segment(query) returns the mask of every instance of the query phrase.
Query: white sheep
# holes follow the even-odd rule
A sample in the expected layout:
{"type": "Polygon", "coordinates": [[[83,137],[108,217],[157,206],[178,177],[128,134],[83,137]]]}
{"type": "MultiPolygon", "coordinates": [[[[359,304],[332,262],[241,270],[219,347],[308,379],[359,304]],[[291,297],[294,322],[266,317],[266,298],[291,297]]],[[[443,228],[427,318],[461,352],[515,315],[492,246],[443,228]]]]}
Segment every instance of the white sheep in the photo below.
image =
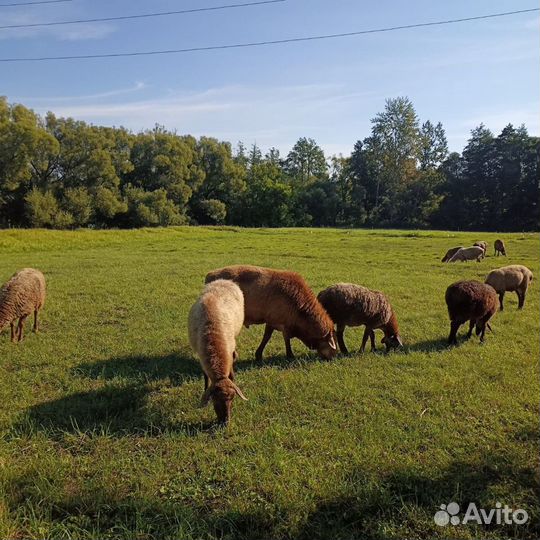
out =
{"type": "Polygon", "coordinates": [[[466,261],[475,260],[478,262],[485,257],[485,251],[481,247],[475,246],[471,246],[473,247],[462,248],[456,252],[448,262],[451,263],[461,261],[461,262],[466,261]]]}
{"type": "Polygon", "coordinates": [[[207,284],[200,296],[189,312],[188,323],[189,340],[192,347],[199,357],[204,374],[205,390],[201,399],[201,406],[206,406],[211,399],[220,424],[225,424],[229,421],[232,401],[236,394],[244,400],[248,400],[234,382],[234,376],[233,365],[236,358],[236,338],[240,332],[244,321],[244,299],[241,289],[232,281],[220,279],[207,284]]]}
{"type": "Polygon", "coordinates": [[[45,303],[46,291],[46,286],[45,279],[42,273],[38,270],[30,268],[24,268],[12,276],[8,282],[0,289],[0,332],[9,323],[11,327],[11,341],[14,342],[23,340],[23,329],[26,318],[33,313],[34,317],[33,331],[38,332],[38,313],[45,303]],[[15,330],[15,322],[18,318],[18,324],[15,330]]]}
{"type": "Polygon", "coordinates": [[[503,311],[503,299],[506,291],[516,291],[518,298],[518,309],[522,309],[525,301],[525,298],[528,287],[533,278],[533,274],[530,269],[522,265],[510,265],[491,271],[486,278],[485,283],[490,285],[495,289],[499,296],[500,306],[500,310],[503,311]]]}

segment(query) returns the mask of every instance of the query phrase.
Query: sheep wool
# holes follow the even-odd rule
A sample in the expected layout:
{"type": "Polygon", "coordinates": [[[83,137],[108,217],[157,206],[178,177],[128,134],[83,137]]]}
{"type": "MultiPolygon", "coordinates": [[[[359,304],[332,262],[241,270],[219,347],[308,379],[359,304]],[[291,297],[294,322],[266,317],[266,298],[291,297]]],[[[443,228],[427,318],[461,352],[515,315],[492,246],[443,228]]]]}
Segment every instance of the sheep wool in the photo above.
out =
{"type": "Polygon", "coordinates": [[[374,291],[359,285],[348,283],[338,283],[320,292],[317,297],[336,325],[338,343],[343,353],[348,353],[343,337],[345,326],[357,326],[366,325],[361,350],[363,352],[368,338],[371,339],[372,350],[375,350],[374,329],[382,329],[385,335],[383,341],[388,349],[402,345],[396,316],[388,299],[385,294],[379,291],[374,291]]]}
{"type": "Polygon", "coordinates": [[[457,262],[461,262],[475,260],[478,262],[485,257],[485,250],[478,246],[473,246],[466,248],[462,248],[456,252],[448,262],[450,263],[457,262]]]}
{"type": "Polygon", "coordinates": [[[189,312],[188,321],[189,342],[200,359],[205,381],[205,390],[200,403],[205,406],[212,399],[216,414],[220,423],[224,424],[229,422],[232,400],[236,394],[246,400],[242,392],[234,382],[234,375],[233,364],[236,357],[236,338],[240,332],[244,321],[244,300],[242,292],[236,284],[227,280],[217,280],[206,285],[202,293],[189,312]]]}
{"type": "Polygon", "coordinates": [[[516,292],[518,299],[518,309],[522,309],[524,305],[525,299],[529,284],[533,278],[533,274],[530,269],[522,265],[510,265],[491,271],[486,278],[485,283],[491,285],[499,295],[500,307],[501,312],[503,309],[503,301],[505,292],[516,292]]]}
{"type": "Polygon", "coordinates": [[[7,324],[11,324],[11,339],[13,342],[22,340],[23,336],[23,329],[26,318],[33,313],[34,315],[34,324],[33,329],[36,333],[38,329],[38,313],[45,303],[46,293],[46,286],[45,279],[42,273],[38,270],[30,268],[24,268],[12,276],[0,290],[0,332],[7,324]],[[18,324],[16,330],[14,327],[15,322],[18,318],[18,324]]]}

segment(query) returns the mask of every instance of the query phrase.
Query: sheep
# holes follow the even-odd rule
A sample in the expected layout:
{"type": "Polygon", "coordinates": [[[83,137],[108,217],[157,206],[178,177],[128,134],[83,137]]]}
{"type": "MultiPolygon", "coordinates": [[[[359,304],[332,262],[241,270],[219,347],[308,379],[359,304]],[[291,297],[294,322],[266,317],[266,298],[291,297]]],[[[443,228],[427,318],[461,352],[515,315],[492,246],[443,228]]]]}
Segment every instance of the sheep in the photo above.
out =
{"type": "Polygon", "coordinates": [[[497,239],[494,243],[495,255],[497,256],[502,255],[506,256],[506,254],[505,245],[503,241],[499,239],[497,239]]]}
{"type": "Polygon", "coordinates": [[[23,338],[23,328],[27,317],[33,313],[34,317],[33,332],[38,333],[38,313],[45,303],[46,293],[46,286],[45,279],[42,273],[38,270],[30,268],[24,268],[13,275],[4,285],[0,290],[0,332],[9,322],[11,329],[11,342],[20,342],[23,338]],[[18,324],[15,330],[15,323],[18,318],[18,324]]]}
{"type": "Polygon", "coordinates": [[[217,280],[206,285],[202,293],[190,310],[188,318],[188,330],[190,344],[199,357],[204,375],[204,392],[201,399],[201,406],[206,406],[211,399],[220,425],[228,424],[230,418],[232,400],[236,394],[243,400],[248,400],[234,381],[233,365],[236,358],[236,338],[240,332],[244,321],[244,300],[242,292],[238,286],[231,281],[223,280],[217,280]]]}
{"type": "Polygon", "coordinates": [[[396,317],[387,297],[381,291],[373,291],[361,286],[349,283],[338,283],[320,292],[317,298],[333,320],[337,327],[337,340],[342,353],[348,354],[343,335],[346,326],[357,326],[366,325],[360,351],[364,352],[367,339],[371,339],[371,350],[376,351],[374,329],[380,329],[385,333],[382,341],[386,346],[387,352],[393,348],[397,348],[403,345],[400,336],[396,317]]]}
{"type": "Polygon", "coordinates": [[[451,327],[448,342],[450,344],[457,344],[457,332],[460,326],[468,320],[470,321],[469,331],[466,338],[471,338],[473,328],[476,324],[476,335],[480,335],[480,342],[484,341],[486,326],[491,330],[489,321],[497,311],[498,305],[498,299],[495,290],[489,285],[484,284],[477,281],[472,280],[470,281],[459,281],[449,286],[446,291],[445,298],[451,323],[451,327]]]}
{"type": "Polygon", "coordinates": [[[478,262],[485,257],[485,252],[481,247],[475,246],[466,248],[462,248],[453,255],[448,262],[451,263],[459,261],[466,261],[475,260],[478,262]]]}
{"type": "Polygon", "coordinates": [[[527,267],[520,265],[511,265],[491,271],[486,278],[485,283],[491,285],[499,295],[500,305],[500,310],[503,311],[503,299],[506,291],[516,291],[518,298],[518,309],[522,309],[524,305],[526,293],[529,285],[533,278],[533,273],[527,267]]]}
{"type": "Polygon", "coordinates": [[[448,250],[445,255],[441,260],[441,262],[447,262],[452,258],[455,253],[461,249],[463,249],[463,246],[457,246],[459,247],[455,247],[448,250]]]}
{"type": "Polygon", "coordinates": [[[484,241],[478,241],[474,243],[473,246],[477,246],[482,248],[483,249],[485,253],[487,253],[487,249],[488,243],[484,241]]]}
{"type": "Polygon", "coordinates": [[[298,337],[308,348],[317,350],[321,358],[330,359],[335,355],[337,349],[334,338],[334,326],[330,317],[322,307],[302,276],[294,272],[247,265],[237,265],[214,270],[207,274],[205,281],[208,283],[217,279],[229,279],[238,284],[244,294],[245,304],[245,319],[244,324],[247,328],[252,324],[266,324],[264,335],[255,355],[257,360],[262,360],[264,348],[275,330],[282,331],[285,340],[287,357],[294,358],[290,342],[291,338],[298,337]]]}

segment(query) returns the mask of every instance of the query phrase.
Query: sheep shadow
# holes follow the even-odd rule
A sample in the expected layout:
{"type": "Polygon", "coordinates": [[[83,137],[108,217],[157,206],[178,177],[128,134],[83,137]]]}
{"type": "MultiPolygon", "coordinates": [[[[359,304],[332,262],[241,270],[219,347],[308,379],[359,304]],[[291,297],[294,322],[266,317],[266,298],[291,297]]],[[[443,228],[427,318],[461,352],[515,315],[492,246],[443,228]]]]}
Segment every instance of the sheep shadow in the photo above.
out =
{"type": "Polygon", "coordinates": [[[418,342],[410,344],[405,346],[405,352],[411,352],[409,353],[418,352],[425,353],[440,352],[451,348],[451,345],[448,344],[448,337],[441,337],[439,338],[431,339],[418,342]]]}
{"type": "Polygon", "coordinates": [[[213,430],[216,422],[193,422],[169,420],[157,416],[148,406],[149,386],[141,384],[131,384],[122,386],[110,384],[102,388],[85,392],[79,392],[53,400],[34,405],[25,411],[22,416],[11,428],[11,434],[16,437],[22,435],[33,435],[36,431],[45,432],[52,440],[60,440],[68,433],[83,433],[88,435],[111,436],[116,438],[134,435],[158,436],[167,431],[192,435],[213,430]]]}
{"type": "Polygon", "coordinates": [[[187,354],[180,354],[173,353],[162,355],[137,355],[116,357],[91,363],[81,364],[71,370],[73,375],[93,379],[103,379],[107,380],[120,379],[141,383],[169,379],[172,385],[180,385],[184,382],[201,375],[201,370],[198,362],[194,357],[187,354]]]}

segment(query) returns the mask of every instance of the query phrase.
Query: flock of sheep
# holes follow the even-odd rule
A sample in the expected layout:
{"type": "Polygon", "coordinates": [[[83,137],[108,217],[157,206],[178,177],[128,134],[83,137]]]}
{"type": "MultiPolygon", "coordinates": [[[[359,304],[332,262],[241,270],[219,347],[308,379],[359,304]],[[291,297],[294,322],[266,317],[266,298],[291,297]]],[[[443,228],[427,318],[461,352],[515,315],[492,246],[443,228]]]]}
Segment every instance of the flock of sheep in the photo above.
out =
{"type": "MultiPolygon", "coordinates": [[[[338,283],[315,295],[302,276],[294,272],[247,265],[237,265],[214,270],[207,274],[203,291],[189,312],[188,323],[189,341],[200,360],[204,376],[204,391],[201,401],[202,407],[212,401],[219,423],[226,424],[230,418],[232,401],[235,396],[247,399],[235,382],[234,363],[237,357],[236,340],[243,326],[248,327],[252,324],[265,324],[264,336],[256,352],[256,359],[261,360],[264,349],[275,329],[283,333],[287,357],[293,357],[290,340],[297,337],[309,348],[317,351],[322,358],[329,359],[336,355],[338,346],[342,353],[348,353],[344,340],[344,331],[347,326],[365,326],[361,349],[362,353],[369,338],[372,352],[376,348],[374,330],[379,329],[384,333],[383,340],[387,351],[403,346],[395,313],[387,297],[381,292],[350,283],[338,283]]],[[[506,291],[514,291],[518,294],[519,308],[523,307],[528,286],[534,275],[526,266],[512,265],[490,271],[484,283],[476,281],[460,281],[449,286],[445,296],[451,323],[449,344],[457,344],[457,331],[462,324],[469,321],[469,338],[474,328],[482,341],[490,320],[499,308],[503,310],[503,298],[506,291]]],[[[22,341],[24,324],[28,316],[34,315],[34,332],[38,331],[38,314],[45,301],[45,278],[39,270],[27,268],[16,273],[0,290],[0,332],[9,323],[11,327],[11,341],[22,341]]],[[[442,262],[479,260],[485,256],[487,242],[478,242],[470,248],[458,247],[448,251],[442,262]]],[[[499,239],[495,243],[496,254],[506,255],[504,244],[499,239]]]]}

